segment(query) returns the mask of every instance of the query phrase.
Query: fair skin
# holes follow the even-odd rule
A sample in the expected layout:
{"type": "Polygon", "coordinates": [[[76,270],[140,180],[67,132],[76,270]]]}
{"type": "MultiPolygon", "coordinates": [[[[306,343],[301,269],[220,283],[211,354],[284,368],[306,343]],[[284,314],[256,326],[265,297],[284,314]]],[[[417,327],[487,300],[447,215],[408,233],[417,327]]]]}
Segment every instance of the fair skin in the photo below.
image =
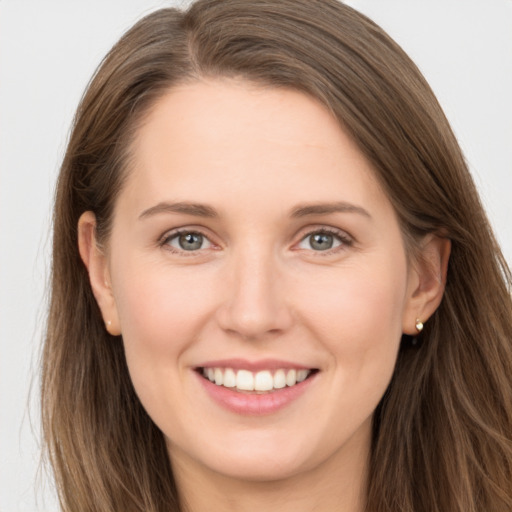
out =
{"type": "Polygon", "coordinates": [[[86,211],[79,223],[80,252],[90,274],[92,288],[110,333],[122,335],[131,378],[143,406],[165,436],[181,499],[192,512],[211,510],[248,512],[276,507],[280,510],[356,512],[362,510],[372,415],[391,378],[402,333],[415,334],[416,318],[426,321],[441,301],[449,249],[449,243],[431,235],[421,243],[422,259],[411,261],[407,256],[395,212],[364,157],[324,107],[311,98],[291,90],[263,88],[235,80],[208,80],[176,87],[158,101],[140,129],[133,148],[133,167],[115,205],[111,238],[101,250],[94,241],[95,215],[86,211]],[[240,370],[275,387],[257,392],[244,390],[240,370]],[[276,374],[287,375],[302,370],[307,379],[284,386],[276,374]],[[208,380],[208,370],[227,385],[208,380]],[[235,387],[228,383],[231,370],[236,377],[235,387]]]}

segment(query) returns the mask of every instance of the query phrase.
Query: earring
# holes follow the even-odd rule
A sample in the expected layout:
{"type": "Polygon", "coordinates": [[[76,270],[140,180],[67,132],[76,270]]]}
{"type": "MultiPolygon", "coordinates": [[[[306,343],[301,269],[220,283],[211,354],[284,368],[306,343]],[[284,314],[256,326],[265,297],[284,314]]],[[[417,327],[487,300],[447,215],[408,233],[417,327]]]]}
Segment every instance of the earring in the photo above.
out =
{"type": "Polygon", "coordinates": [[[423,330],[424,324],[420,321],[422,320],[416,319],[416,321],[415,326],[418,332],[420,332],[423,330]]]}
{"type": "Polygon", "coordinates": [[[107,320],[106,323],[106,330],[109,331],[110,331],[111,323],[113,323],[109,320],[107,320]]]}

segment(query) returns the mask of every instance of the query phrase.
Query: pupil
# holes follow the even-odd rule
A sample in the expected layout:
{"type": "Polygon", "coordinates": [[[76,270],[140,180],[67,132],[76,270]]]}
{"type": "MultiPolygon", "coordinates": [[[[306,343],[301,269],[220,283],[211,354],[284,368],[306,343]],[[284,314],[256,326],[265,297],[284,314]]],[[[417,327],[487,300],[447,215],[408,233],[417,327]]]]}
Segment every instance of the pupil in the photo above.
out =
{"type": "Polygon", "coordinates": [[[333,244],[333,236],[328,234],[320,234],[322,233],[313,235],[311,245],[313,249],[320,250],[326,250],[332,248],[333,244]]]}
{"type": "Polygon", "coordinates": [[[203,239],[202,235],[195,233],[188,233],[180,235],[179,240],[179,244],[182,249],[190,251],[192,250],[196,250],[201,248],[203,239]]]}

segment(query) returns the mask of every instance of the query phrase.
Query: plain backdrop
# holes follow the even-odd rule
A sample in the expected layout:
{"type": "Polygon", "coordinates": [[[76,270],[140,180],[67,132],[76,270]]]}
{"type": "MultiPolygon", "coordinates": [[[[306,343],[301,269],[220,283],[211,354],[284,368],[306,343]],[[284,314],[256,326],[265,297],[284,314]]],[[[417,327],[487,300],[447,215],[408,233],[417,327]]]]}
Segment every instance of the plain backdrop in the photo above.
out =
{"type": "MultiPolygon", "coordinates": [[[[39,353],[46,309],[45,285],[48,278],[51,204],[54,184],[65,146],[72,115],[86,84],[100,60],[122,33],[138,19],[156,8],[185,3],[157,0],[0,0],[0,512],[57,511],[50,479],[37,475],[40,445],[39,440],[38,377],[39,353]]],[[[399,42],[420,67],[436,93],[459,139],[508,261],[512,263],[512,0],[352,0],[347,2],[378,22],[399,42]]]]}

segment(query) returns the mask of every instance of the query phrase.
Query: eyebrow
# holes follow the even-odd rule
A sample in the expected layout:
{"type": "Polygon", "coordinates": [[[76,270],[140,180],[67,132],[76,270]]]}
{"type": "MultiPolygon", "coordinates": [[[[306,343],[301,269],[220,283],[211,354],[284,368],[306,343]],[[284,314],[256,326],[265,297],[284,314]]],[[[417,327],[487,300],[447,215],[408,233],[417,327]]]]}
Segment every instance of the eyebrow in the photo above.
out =
{"type": "Polygon", "coordinates": [[[142,219],[163,213],[174,213],[185,214],[199,217],[214,218],[219,216],[217,211],[212,207],[200,203],[180,202],[174,203],[162,202],[145,210],[139,215],[139,219],[142,219]]]}
{"type": "MultiPolygon", "coordinates": [[[[172,203],[168,202],[162,202],[145,210],[139,215],[139,219],[144,219],[158,214],[167,213],[175,213],[207,218],[218,218],[219,214],[215,208],[201,203],[181,202],[172,203]]],[[[300,218],[312,215],[325,215],[335,213],[356,213],[371,218],[369,212],[363,208],[346,202],[334,202],[330,203],[324,203],[306,204],[300,205],[292,209],[290,215],[293,218],[300,218]]]]}
{"type": "Polygon", "coordinates": [[[307,204],[298,206],[292,210],[291,215],[292,218],[300,218],[311,215],[325,215],[333,213],[355,213],[360,214],[371,219],[370,213],[362,207],[345,202],[333,202],[331,203],[307,204]]]}

